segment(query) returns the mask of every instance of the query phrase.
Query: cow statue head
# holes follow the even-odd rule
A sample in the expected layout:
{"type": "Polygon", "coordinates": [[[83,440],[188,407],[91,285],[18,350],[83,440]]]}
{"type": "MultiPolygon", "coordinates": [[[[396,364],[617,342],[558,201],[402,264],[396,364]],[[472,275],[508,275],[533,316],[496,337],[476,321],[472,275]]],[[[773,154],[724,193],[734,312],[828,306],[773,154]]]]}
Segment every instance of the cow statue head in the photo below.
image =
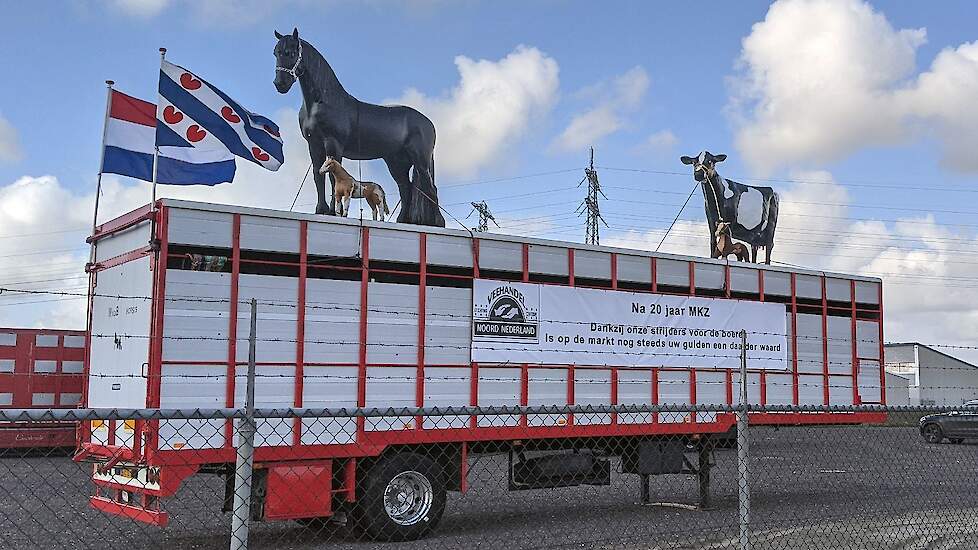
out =
{"type": "Polygon", "coordinates": [[[697,157],[682,156],[680,160],[684,165],[692,165],[694,168],[693,174],[696,181],[703,182],[714,177],[716,173],[716,164],[723,161],[728,157],[724,154],[714,155],[707,151],[703,151],[697,157]]]}

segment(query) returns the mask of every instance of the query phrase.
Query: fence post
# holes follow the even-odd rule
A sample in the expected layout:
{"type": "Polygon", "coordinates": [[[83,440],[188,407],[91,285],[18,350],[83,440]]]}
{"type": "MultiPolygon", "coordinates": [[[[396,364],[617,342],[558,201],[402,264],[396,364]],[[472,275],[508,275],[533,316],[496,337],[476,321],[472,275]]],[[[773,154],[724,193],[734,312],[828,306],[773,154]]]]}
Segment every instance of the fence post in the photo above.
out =
{"type": "Polygon", "coordinates": [[[748,420],[748,390],[747,367],[747,332],[745,329],[742,334],[742,343],[740,377],[740,405],[737,415],[738,481],[739,492],[738,496],[739,506],[739,538],[741,550],[749,550],[750,546],[749,536],[750,516],[750,499],[748,461],[749,455],[748,420]]]}
{"type": "Polygon", "coordinates": [[[235,482],[232,512],[232,526],[230,542],[230,550],[247,550],[251,509],[252,478],[253,470],[254,439],[256,431],[254,411],[257,315],[257,299],[251,299],[251,310],[248,367],[244,418],[238,419],[237,426],[238,439],[235,469],[235,482]]]}

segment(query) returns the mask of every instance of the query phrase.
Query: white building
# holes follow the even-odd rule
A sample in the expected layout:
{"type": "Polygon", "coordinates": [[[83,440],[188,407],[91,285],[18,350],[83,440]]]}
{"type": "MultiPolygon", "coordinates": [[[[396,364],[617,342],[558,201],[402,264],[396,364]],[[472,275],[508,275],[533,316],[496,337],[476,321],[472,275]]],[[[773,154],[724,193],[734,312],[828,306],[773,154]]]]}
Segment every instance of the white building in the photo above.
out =
{"type": "MultiPolygon", "coordinates": [[[[887,373],[887,390],[891,385],[890,374],[899,376],[909,381],[909,405],[938,406],[957,406],[969,400],[978,399],[978,367],[922,344],[916,343],[897,343],[885,345],[885,369],[887,373]]],[[[887,403],[895,405],[903,404],[901,399],[891,401],[888,394],[887,403]]]]}
{"type": "Polygon", "coordinates": [[[910,381],[907,377],[889,372],[885,372],[886,384],[886,402],[888,406],[911,406],[909,387],[910,381]]]}

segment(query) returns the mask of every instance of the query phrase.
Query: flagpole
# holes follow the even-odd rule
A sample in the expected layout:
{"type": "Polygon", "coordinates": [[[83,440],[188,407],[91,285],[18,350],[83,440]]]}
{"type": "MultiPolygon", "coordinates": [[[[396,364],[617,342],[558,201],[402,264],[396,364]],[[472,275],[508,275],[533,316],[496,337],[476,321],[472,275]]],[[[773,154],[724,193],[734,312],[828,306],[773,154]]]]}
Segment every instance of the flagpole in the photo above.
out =
{"type": "MultiPolygon", "coordinates": [[[[152,175],[152,197],[151,208],[155,210],[156,208],[157,192],[157,176],[159,152],[159,147],[154,138],[154,149],[152,175]]],[[[160,70],[163,71],[163,64],[165,60],[166,48],[159,48],[160,58],[160,70]]],[[[160,104],[158,100],[156,104],[160,104]]]]}
{"type": "Polygon", "coordinates": [[[97,228],[97,220],[99,203],[101,191],[101,182],[104,166],[104,161],[106,142],[107,130],[107,126],[111,111],[112,95],[114,82],[111,80],[106,80],[105,83],[107,87],[107,98],[105,116],[103,123],[103,131],[101,153],[100,164],[97,177],[97,183],[94,204],[94,208],[92,230],[93,237],[97,228]]]}

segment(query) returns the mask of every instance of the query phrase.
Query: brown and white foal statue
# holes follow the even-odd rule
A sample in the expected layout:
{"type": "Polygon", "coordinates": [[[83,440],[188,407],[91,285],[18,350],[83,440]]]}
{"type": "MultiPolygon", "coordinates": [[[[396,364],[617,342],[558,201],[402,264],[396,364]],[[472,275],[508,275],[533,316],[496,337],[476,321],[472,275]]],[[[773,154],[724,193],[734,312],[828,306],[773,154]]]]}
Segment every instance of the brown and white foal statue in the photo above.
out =
{"type": "Polygon", "coordinates": [[[365,198],[372,211],[374,220],[384,221],[385,216],[390,214],[383,188],[375,182],[360,182],[353,178],[339,162],[329,157],[319,170],[323,174],[331,173],[335,179],[334,192],[336,214],[347,218],[349,211],[349,205],[352,198],[365,198]]]}
{"type": "Polygon", "coordinates": [[[725,221],[719,221],[717,225],[716,234],[716,243],[718,256],[725,259],[731,254],[734,254],[739,261],[750,261],[750,254],[746,246],[741,243],[734,242],[731,235],[730,223],[725,221]]]}

